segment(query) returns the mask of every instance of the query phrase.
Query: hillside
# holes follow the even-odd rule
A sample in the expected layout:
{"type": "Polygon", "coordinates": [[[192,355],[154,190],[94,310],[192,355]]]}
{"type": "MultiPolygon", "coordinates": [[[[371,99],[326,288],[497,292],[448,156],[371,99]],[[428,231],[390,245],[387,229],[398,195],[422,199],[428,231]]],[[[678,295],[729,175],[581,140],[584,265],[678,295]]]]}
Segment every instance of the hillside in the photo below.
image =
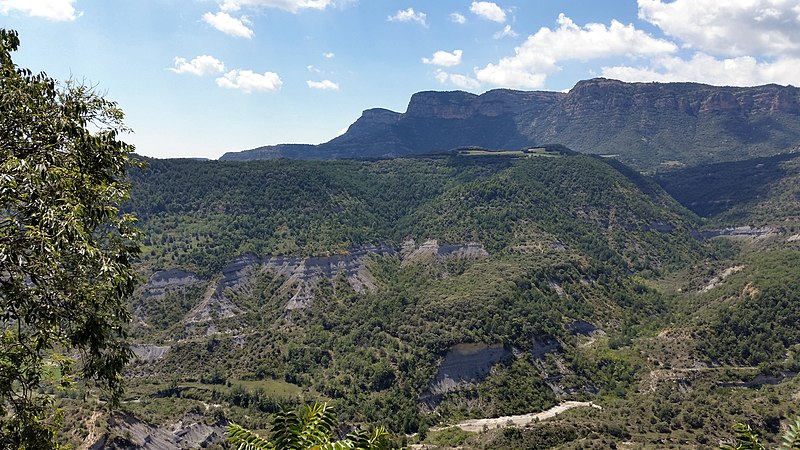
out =
{"type": "Polygon", "coordinates": [[[188,445],[216,446],[228,419],[259,429],[279,403],[292,405],[317,400],[333,402],[344,422],[387,425],[398,442],[422,440],[432,446],[495,449],[554,446],[606,448],[627,441],[640,445],[698,448],[727,435],[737,419],[770,424],[793,413],[786,406],[799,386],[789,374],[798,369],[793,350],[800,335],[784,324],[799,314],[792,296],[799,242],[784,232],[761,238],[699,240],[706,223],[672,199],[656,183],[613,160],[577,154],[557,145],[530,152],[494,152],[473,148],[446,155],[371,161],[228,161],[150,160],[148,169],[133,174],[134,192],[127,209],[138,216],[148,244],[139,264],[142,283],[131,303],[135,362],[128,370],[129,393],[121,412],[111,417],[77,408],[68,398],[60,400],[72,421],[86,424],[65,434],[73,443],[93,439],[103,448],[175,448],[188,445]],[[448,422],[535,413],[570,401],[592,401],[601,408],[578,408],[524,429],[496,429],[476,432],[446,430],[448,422]]]}
{"type": "Polygon", "coordinates": [[[763,157],[723,163],[708,164],[657,174],[654,179],[675,198],[698,215],[709,218],[717,226],[743,225],[756,227],[771,226],[784,227],[793,231],[800,226],[800,153],[794,152],[767,157],[763,157]]]}
{"type": "MultiPolygon", "coordinates": [[[[562,147],[554,147],[554,154],[528,157],[489,154],[472,156],[460,155],[370,162],[350,161],[320,162],[285,161],[242,163],[223,161],[153,160],[147,172],[134,176],[135,188],[129,210],[137,214],[148,240],[144,263],[164,267],[175,265],[209,275],[241,253],[311,256],[341,254],[354,245],[387,244],[397,247],[409,238],[419,241],[438,239],[448,243],[481,242],[490,251],[502,250],[518,238],[517,225],[527,221],[594,256],[608,251],[630,263],[647,257],[647,253],[635,254],[629,246],[643,245],[637,237],[659,246],[659,229],[679,226],[686,234],[694,219],[655,184],[614,163],[591,157],[561,155],[562,147]],[[595,238],[599,231],[605,236],[602,243],[595,238]],[[620,205],[609,210],[608,204],[620,205]]],[[[660,259],[671,258],[661,253],[660,259]]]]}
{"type": "Polygon", "coordinates": [[[464,145],[498,149],[516,149],[557,142],[583,153],[610,155],[639,170],[652,171],[717,162],[734,161],[777,154],[800,146],[800,89],[791,86],[721,87],[692,83],[629,83],[599,78],[580,82],[567,93],[496,90],[477,95],[461,92],[421,92],[413,95],[404,114],[379,108],[367,110],[343,135],[320,145],[277,145],[223,154],[223,160],[244,160],[277,158],[316,159],[384,158],[447,151],[464,145]]]}

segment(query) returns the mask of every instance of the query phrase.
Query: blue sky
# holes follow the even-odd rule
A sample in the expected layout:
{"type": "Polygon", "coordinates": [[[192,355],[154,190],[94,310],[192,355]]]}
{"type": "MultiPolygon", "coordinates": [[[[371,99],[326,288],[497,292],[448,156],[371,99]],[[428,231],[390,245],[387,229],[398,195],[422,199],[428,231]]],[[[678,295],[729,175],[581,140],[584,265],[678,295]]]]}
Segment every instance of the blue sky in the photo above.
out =
{"type": "Polygon", "coordinates": [[[0,0],[0,26],[19,30],[22,46],[14,57],[17,64],[62,80],[72,77],[95,85],[121,106],[134,133],[125,140],[136,145],[138,153],[156,157],[218,157],[227,152],[280,143],[321,143],[336,136],[370,107],[382,107],[403,112],[412,93],[424,90],[464,90],[477,93],[500,87],[528,90],[566,90],[582,79],[603,76],[630,81],[694,81],[723,85],[800,84],[800,0],[499,0],[494,2],[457,0],[0,0]]]}

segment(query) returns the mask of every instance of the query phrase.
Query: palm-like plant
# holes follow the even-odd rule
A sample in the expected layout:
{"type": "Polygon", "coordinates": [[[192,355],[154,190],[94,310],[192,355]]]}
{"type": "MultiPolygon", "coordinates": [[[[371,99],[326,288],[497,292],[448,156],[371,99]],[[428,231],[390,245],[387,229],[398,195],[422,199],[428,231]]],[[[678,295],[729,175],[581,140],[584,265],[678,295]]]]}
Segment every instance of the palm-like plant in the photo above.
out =
{"type": "Polygon", "coordinates": [[[381,427],[370,433],[365,430],[361,430],[348,434],[344,440],[332,441],[337,422],[331,407],[324,403],[316,403],[311,406],[307,406],[300,412],[283,408],[272,417],[272,440],[268,441],[254,433],[236,424],[229,424],[228,429],[228,438],[234,445],[238,444],[237,450],[381,450],[387,447],[387,439],[388,433],[381,427]]]}
{"type": "Polygon", "coordinates": [[[790,450],[800,449],[800,417],[797,417],[792,424],[789,425],[782,438],[781,449],[792,449],[790,450]]]}
{"type": "MultiPolygon", "coordinates": [[[[760,441],[756,432],[754,432],[750,426],[742,423],[738,423],[732,428],[736,434],[736,441],[732,444],[723,444],[720,448],[723,450],[767,450],[766,446],[760,441]]],[[[784,433],[778,450],[800,450],[800,417],[796,417],[784,433]]]]}

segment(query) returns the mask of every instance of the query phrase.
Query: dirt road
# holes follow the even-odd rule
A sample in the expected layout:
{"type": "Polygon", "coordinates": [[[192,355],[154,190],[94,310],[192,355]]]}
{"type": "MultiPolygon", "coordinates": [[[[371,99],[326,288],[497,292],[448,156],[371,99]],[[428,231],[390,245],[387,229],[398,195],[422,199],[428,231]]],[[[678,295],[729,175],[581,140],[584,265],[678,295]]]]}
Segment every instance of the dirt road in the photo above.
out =
{"type": "Polygon", "coordinates": [[[555,416],[570,409],[580,407],[590,407],[598,409],[602,409],[602,407],[591,402],[566,401],[547,410],[542,412],[511,416],[505,416],[496,418],[478,419],[467,420],[453,425],[469,432],[479,432],[488,429],[500,427],[515,426],[524,426],[536,420],[544,420],[555,416]]]}

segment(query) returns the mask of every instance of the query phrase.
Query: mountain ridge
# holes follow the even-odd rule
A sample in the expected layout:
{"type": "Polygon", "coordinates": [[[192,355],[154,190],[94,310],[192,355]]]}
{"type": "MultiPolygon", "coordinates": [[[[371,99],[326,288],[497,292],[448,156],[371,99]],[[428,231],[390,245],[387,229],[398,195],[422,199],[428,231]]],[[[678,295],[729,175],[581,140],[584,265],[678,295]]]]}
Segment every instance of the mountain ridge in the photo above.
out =
{"type": "Polygon", "coordinates": [[[446,151],[462,146],[477,146],[496,149],[515,149],[557,142],[583,153],[612,154],[638,170],[653,171],[712,162],[731,161],[778,154],[800,144],[800,88],[772,84],[750,87],[714,86],[696,83],[630,83],[602,78],[579,81],[568,93],[544,91],[491,90],[479,95],[460,91],[424,91],[413,94],[404,113],[378,108],[367,109],[342,135],[322,144],[282,144],[223,154],[222,160],[241,160],[283,158],[298,159],[339,159],[386,158],[446,151]]]}

